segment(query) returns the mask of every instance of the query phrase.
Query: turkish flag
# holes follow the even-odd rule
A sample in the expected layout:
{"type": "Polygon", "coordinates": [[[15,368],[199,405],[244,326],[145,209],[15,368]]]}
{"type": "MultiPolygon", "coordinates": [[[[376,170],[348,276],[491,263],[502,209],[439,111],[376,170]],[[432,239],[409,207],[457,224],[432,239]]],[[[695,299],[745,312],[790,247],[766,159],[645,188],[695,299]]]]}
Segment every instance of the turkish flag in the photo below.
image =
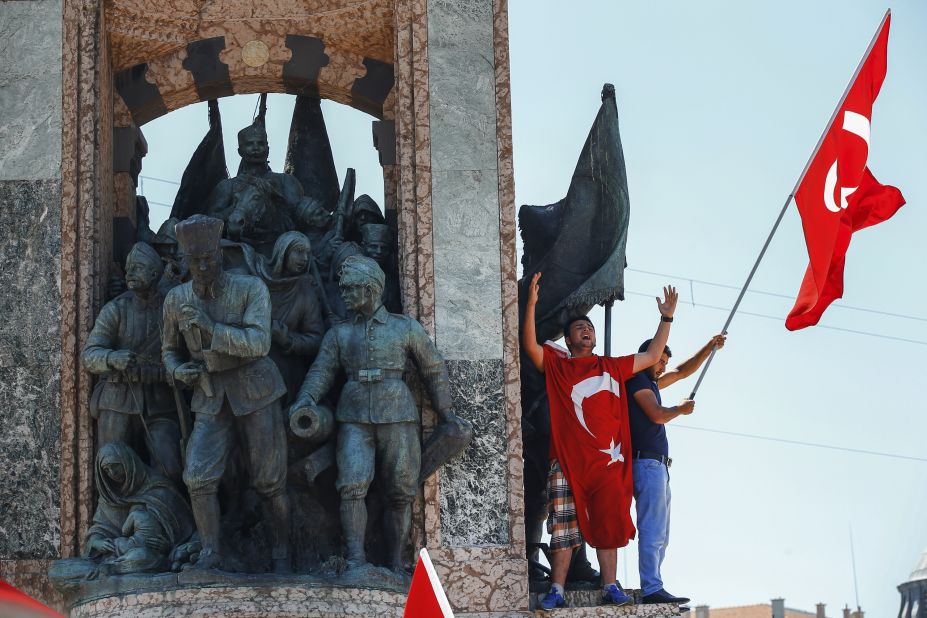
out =
{"type": "Polygon", "coordinates": [[[890,13],[886,15],[871,46],[807,169],[794,196],[800,213],[810,261],[794,306],[786,319],[786,328],[795,330],[816,324],[829,304],[842,296],[845,255],[853,232],[890,218],[905,202],[898,188],[878,183],[867,167],[872,109],[886,74],[890,13]]]}
{"type": "Polygon", "coordinates": [[[573,493],[580,531],[590,546],[606,549],[624,547],[636,532],[630,513],[633,490],[630,434],[625,382],[633,373],[633,355],[614,358],[594,355],[575,359],[563,348],[548,342],[544,346],[544,363],[546,387],[550,406],[551,438],[551,456],[557,459],[573,493]]]}
{"type": "Polygon", "coordinates": [[[403,615],[404,618],[453,618],[453,612],[426,549],[423,548],[420,552],[419,558],[414,571],[406,604],[403,615]]]}

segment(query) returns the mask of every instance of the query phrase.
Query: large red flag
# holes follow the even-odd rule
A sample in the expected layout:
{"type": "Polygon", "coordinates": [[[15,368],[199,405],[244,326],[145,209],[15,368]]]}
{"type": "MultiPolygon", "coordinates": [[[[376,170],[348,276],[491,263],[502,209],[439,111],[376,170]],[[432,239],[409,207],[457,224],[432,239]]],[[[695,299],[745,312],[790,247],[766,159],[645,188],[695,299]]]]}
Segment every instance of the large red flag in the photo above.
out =
{"type": "Polygon", "coordinates": [[[402,618],[453,618],[454,614],[435,570],[430,560],[427,550],[423,548],[420,552],[419,558],[414,571],[405,609],[402,618]]]}
{"type": "Polygon", "coordinates": [[[573,493],[580,531],[591,546],[604,549],[624,547],[636,532],[629,513],[633,491],[630,433],[625,383],[633,374],[633,355],[614,358],[594,355],[587,357],[571,358],[566,350],[549,342],[544,345],[545,378],[550,408],[551,434],[551,456],[557,459],[573,493]]]}
{"type": "Polygon", "coordinates": [[[855,231],[890,218],[905,202],[898,188],[878,183],[867,167],[870,142],[870,127],[873,103],[878,95],[886,73],[890,13],[887,13],[845,96],[806,171],[794,196],[801,216],[810,262],[802,283],[796,302],[786,321],[788,330],[795,330],[816,324],[829,304],[842,296],[845,255],[852,235],[855,231]]]}

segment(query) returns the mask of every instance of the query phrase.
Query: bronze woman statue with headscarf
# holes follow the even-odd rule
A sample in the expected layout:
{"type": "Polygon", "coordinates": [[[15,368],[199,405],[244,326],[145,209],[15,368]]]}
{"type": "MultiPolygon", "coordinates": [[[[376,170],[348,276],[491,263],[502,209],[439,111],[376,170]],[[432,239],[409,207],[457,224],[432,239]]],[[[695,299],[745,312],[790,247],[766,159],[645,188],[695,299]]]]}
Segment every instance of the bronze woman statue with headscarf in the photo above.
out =
{"type": "Polygon", "coordinates": [[[99,499],[88,534],[87,557],[101,562],[103,572],[114,574],[168,571],[170,564],[167,558],[174,547],[188,540],[194,530],[192,513],[182,494],[173,483],[143,463],[133,450],[122,442],[110,442],[100,448],[97,454],[94,469],[95,484],[99,499]]]}
{"type": "Polygon", "coordinates": [[[272,344],[269,356],[275,363],[283,376],[288,392],[287,403],[292,403],[310,365],[317,355],[324,330],[319,301],[309,270],[312,257],[310,242],[307,236],[299,232],[291,231],[283,234],[275,242],[270,261],[256,260],[255,269],[267,286],[271,296],[272,344]]]}

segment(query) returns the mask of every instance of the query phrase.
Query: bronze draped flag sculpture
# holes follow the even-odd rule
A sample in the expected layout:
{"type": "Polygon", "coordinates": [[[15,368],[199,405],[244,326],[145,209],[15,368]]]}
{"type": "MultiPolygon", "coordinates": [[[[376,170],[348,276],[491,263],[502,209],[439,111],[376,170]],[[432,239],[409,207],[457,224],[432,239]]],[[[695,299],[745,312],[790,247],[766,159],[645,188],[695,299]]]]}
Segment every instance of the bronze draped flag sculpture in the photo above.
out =
{"type": "MultiPolygon", "coordinates": [[[[522,205],[518,215],[524,247],[523,259],[524,275],[519,283],[520,292],[536,272],[543,272],[544,283],[537,306],[538,334],[540,339],[556,338],[567,313],[586,313],[594,306],[624,299],[624,281],[625,255],[630,209],[625,164],[620,136],[614,87],[607,83],[603,89],[601,106],[581,152],[566,197],[553,204],[542,206],[522,205]]],[[[523,311],[524,296],[520,293],[520,304],[523,311]]]]}

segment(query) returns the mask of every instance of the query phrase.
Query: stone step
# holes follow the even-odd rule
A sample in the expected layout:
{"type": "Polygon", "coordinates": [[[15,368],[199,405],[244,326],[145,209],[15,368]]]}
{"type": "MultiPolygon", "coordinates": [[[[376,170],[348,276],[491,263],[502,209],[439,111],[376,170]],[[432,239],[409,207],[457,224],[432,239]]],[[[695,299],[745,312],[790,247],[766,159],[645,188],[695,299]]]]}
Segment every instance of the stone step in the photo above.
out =
{"type": "Polygon", "coordinates": [[[672,604],[639,604],[641,596],[640,590],[625,590],[634,600],[636,604],[621,607],[607,606],[600,605],[602,592],[599,588],[594,590],[566,590],[563,595],[569,607],[548,611],[537,609],[539,601],[545,593],[531,593],[529,599],[529,608],[534,611],[536,616],[567,617],[580,617],[619,616],[627,618],[668,618],[680,616],[679,606],[672,604]]]}

